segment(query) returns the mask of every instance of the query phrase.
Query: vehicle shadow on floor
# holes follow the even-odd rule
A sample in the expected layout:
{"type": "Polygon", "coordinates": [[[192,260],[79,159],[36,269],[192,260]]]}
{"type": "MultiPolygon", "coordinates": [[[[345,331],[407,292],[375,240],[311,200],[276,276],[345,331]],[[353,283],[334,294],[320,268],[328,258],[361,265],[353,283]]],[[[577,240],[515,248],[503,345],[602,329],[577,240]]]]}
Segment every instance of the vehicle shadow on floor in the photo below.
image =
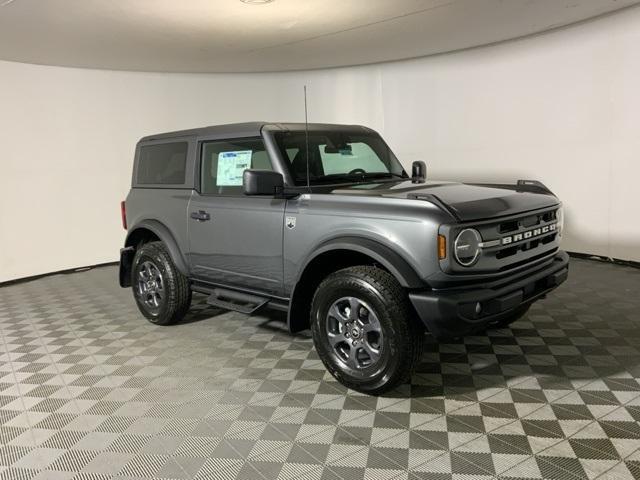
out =
{"type": "MultiPolygon", "coordinates": [[[[437,340],[427,333],[423,355],[410,381],[381,396],[392,398],[431,398],[442,397],[464,401],[478,401],[478,390],[514,388],[536,397],[544,390],[575,390],[577,385],[584,385],[616,377],[625,372],[632,372],[631,378],[640,374],[640,347],[631,347],[618,335],[599,336],[592,329],[600,330],[606,326],[611,327],[613,319],[603,319],[587,328],[573,319],[569,329],[561,329],[555,320],[531,323],[526,317],[507,328],[488,331],[464,338],[437,340]],[[616,356],[616,348],[623,354],[622,359],[616,356]]],[[[306,330],[292,335],[288,331],[286,323],[287,316],[284,312],[264,310],[251,317],[206,305],[206,296],[194,297],[193,307],[180,325],[208,320],[225,315],[238,315],[237,322],[251,321],[253,327],[278,336],[281,341],[303,341],[313,348],[310,331],[306,330]]],[[[317,372],[310,372],[307,376],[317,378],[317,372]]]]}
{"type": "Polygon", "coordinates": [[[184,318],[175,324],[176,326],[190,324],[212,319],[229,313],[229,311],[211,306],[206,303],[206,296],[198,294],[193,294],[193,298],[191,306],[184,318]]]}
{"type": "MultiPolygon", "coordinates": [[[[614,383],[617,389],[638,389],[634,377],[640,375],[640,343],[632,347],[619,335],[597,336],[605,324],[612,325],[614,321],[605,319],[591,326],[595,332],[574,322],[564,330],[556,320],[534,324],[526,317],[509,327],[482,332],[463,338],[437,340],[426,332],[423,355],[410,381],[380,396],[391,398],[443,398],[475,402],[479,400],[478,392],[496,389],[516,389],[523,399],[532,402],[548,401],[543,395],[544,390],[569,391],[588,389],[589,385],[614,383]]],[[[261,329],[282,334],[284,338],[292,338],[286,327],[286,315],[275,312],[257,326],[261,329]]],[[[293,338],[307,341],[312,349],[310,331],[296,333],[293,338]]],[[[614,397],[606,400],[616,403],[614,397]]]]}
{"type": "MultiPolygon", "coordinates": [[[[291,339],[312,339],[309,330],[293,334],[288,332],[287,323],[287,313],[275,310],[262,309],[252,316],[247,316],[261,321],[255,327],[277,334],[282,334],[291,339]]],[[[175,325],[184,325],[213,319],[220,316],[227,315],[236,315],[241,316],[237,320],[242,321],[248,318],[245,314],[238,313],[228,310],[216,308],[207,304],[205,295],[195,294],[192,303],[190,310],[180,322],[175,325]]]]}
{"type": "Polygon", "coordinates": [[[640,371],[640,349],[624,346],[621,338],[609,337],[609,341],[592,337],[589,345],[580,345],[585,341],[584,330],[574,336],[560,334],[562,329],[533,328],[526,320],[511,327],[474,334],[472,343],[467,339],[448,339],[439,341],[426,333],[425,350],[410,382],[382,395],[391,398],[416,398],[443,397],[465,401],[479,401],[478,392],[484,390],[512,388],[532,402],[546,401],[543,390],[568,391],[587,389],[589,385],[614,383],[620,390],[637,389],[635,379],[640,371]],[[621,346],[621,353],[626,349],[626,355],[619,357],[615,356],[616,347],[621,346]],[[545,338],[547,332],[552,336],[545,338]]]}

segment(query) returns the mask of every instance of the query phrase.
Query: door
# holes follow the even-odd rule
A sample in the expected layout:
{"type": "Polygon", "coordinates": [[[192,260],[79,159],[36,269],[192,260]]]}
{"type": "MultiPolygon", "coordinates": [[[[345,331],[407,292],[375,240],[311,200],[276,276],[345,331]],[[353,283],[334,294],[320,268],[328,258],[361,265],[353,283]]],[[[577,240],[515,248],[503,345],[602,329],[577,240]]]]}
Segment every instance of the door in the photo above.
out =
{"type": "Polygon", "coordinates": [[[266,197],[245,196],[242,192],[242,173],[248,168],[273,169],[261,138],[202,142],[201,150],[199,188],[192,194],[188,210],[191,274],[198,280],[279,295],[283,289],[283,264],[282,247],[285,200],[266,197]]]}

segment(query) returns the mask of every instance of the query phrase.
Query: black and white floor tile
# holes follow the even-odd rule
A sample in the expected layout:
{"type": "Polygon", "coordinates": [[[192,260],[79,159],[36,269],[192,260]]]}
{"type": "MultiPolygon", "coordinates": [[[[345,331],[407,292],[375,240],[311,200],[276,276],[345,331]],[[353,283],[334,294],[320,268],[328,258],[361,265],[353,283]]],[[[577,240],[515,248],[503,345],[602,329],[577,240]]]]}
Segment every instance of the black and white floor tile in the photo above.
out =
{"type": "Polygon", "coordinates": [[[573,258],[569,281],[546,299],[534,305],[528,315],[508,328],[444,343],[429,340],[418,372],[409,383],[387,395],[375,398],[350,391],[335,381],[324,369],[307,334],[289,336],[278,314],[250,316],[210,309],[199,296],[186,321],[171,327],[152,326],[138,313],[129,291],[117,287],[115,266],[0,287],[0,479],[129,479],[152,478],[183,479],[460,479],[483,478],[524,479],[640,479],[640,270],[573,258]]]}

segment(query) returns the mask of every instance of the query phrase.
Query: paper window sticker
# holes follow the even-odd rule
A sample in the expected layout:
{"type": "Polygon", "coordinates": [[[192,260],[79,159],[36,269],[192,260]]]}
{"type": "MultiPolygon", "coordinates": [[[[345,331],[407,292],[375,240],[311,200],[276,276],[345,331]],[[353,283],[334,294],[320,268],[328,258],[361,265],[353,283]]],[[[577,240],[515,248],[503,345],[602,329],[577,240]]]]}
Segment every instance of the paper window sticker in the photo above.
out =
{"type": "Polygon", "coordinates": [[[216,186],[242,186],[243,174],[244,170],[251,167],[252,150],[244,150],[242,151],[226,151],[218,153],[217,177],[216,186]]]}

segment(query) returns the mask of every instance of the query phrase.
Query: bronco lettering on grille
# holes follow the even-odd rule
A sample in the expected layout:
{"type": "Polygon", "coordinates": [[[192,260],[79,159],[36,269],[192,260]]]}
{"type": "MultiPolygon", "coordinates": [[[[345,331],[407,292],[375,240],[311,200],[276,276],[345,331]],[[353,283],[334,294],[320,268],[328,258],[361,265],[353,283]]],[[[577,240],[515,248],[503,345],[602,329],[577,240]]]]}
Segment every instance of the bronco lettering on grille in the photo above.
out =
{"type": "Polygon", "coordinates": [[[557,224],[553,222],[553,224],[546,225],[541,227],[507,236],[501,238],[501,244],[506,245],[533,238],[543,235],[548,233],[555,232],[557,224]]]}

